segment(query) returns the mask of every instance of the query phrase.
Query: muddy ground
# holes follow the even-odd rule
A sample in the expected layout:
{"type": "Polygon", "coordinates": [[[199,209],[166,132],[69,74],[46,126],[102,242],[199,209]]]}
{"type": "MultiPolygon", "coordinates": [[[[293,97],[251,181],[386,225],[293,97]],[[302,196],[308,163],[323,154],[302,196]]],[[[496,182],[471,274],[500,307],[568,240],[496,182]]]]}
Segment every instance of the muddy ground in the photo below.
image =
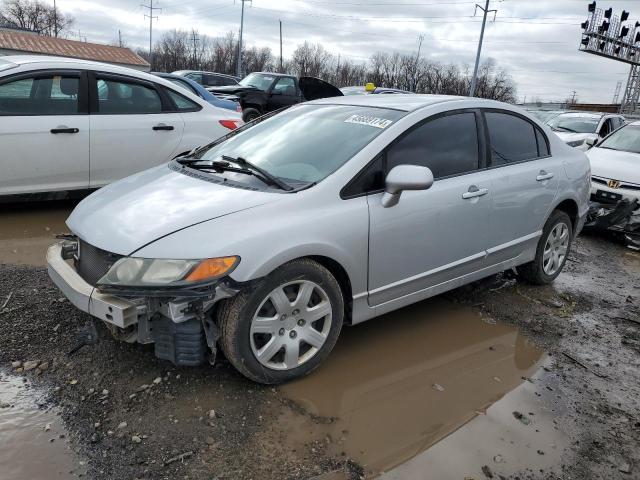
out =
{"type": "Polygon", "coordinates": [[[329,360],[310,377],[279,388],[263,387],[242,378],[223,359],[214,367],[178,368],[154,358],[152,348],[115,342],[102,327],[99,342],[68,355],[78,344],[76,332],[89,320],[66,301],[49,280],[39,252],[63,226],[65,206],[0,214],[0,479],[78,478],[107,479],[333,479],[356,478],[422,479],[547,478],[578,479],[640,478],[640,254],[598,236],[580,236],[562,276],[550,287],[533,287],[519,282],[508,272],[345,330],[329,360]],[[33,397],[31,409],[50,415],[42,421],[29,416],[20,397],[33,397]],[[48,462],[35,462],[28,457],[52,459],[48,462]]]}

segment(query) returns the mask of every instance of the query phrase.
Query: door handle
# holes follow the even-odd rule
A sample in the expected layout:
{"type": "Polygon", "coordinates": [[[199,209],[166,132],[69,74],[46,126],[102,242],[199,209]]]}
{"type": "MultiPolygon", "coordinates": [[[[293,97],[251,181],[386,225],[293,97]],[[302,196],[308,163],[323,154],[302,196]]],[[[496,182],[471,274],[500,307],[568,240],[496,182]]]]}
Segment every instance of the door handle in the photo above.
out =
{"type": "Polygon", "coordinates": [[[486,195],[489,191],[487,188],[479,188],[475,185],[471,185],[468,190],[468,191],[462,194],[462,198],[465,199],[470,199],[486,195]]]}
{"type": "Polygon", "coordinates": [[[159,124],[152,127],[154,131],[169,131],[174,130],[174,127],[170,125],[160,124],[159,124]]]}
{"type": "Polygon", "coordinates": [[[540,182],[543,181],[548,180],[554,177],[554,174],[552,173],[548,173],[544,170],[541,170],[535,180],[540,182]]]}
{"type": "Polygon", "coordinates": [[[62,126],[49,130],[51,134],[74,134],[79,132],[79,128],[70,128],[62,126]]]}

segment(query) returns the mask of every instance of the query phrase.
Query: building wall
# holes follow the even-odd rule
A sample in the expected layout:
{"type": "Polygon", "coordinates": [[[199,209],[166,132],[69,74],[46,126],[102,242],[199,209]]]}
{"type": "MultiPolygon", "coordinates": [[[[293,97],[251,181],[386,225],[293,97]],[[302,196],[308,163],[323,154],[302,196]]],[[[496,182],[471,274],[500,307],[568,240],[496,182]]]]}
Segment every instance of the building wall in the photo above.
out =
{"type": "MultiPolygon", "coordinates": [[[[0,49],[0,56],[23,55],[44,55],[44,54],[22,51],[14,50],[0,49]]],[[[124,67],[131,68],[139,71],[148,72],[150,71],[150,67],[143,65],[134,65],[124,64],[112,62],[101,62],[124,67]]],[[[89,58],[84,59],[78,59],[81,60],[93,60],[89,58]]],[[[48,54],[45,56],[56,56],[48,54]]]]}

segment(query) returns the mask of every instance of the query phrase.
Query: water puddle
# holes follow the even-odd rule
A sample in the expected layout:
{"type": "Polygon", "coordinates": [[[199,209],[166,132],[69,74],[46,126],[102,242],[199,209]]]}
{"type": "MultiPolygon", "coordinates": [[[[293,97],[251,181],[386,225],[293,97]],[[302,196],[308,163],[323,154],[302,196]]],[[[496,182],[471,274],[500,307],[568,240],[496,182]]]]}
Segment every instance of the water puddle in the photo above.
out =
{"type": "Polygon", "coordinates": [[[0,263],[30,265],[40,266],[45,265],[46,248],[57,240],[54,235],[68,232],[65,222],[77,202],[49,202],[51,203],[32,205],[28,204],[8,205],[0,205],[0,263]]]}
{"type": "MultiPolygon", "coordinates": [[[[536,384],[522,379],[536,374],[546,356],[513,327],[500,324],[469,309],[456,306],[442,299],[434,299],[392,313],[358,326],[344,329],[338,344],[323,366],[304,379],[280,387],[283,393],[307,414],[299,417],[284,413],[279,421],[288,424],[289,442],[299,444],[321,439],[331,454],[352,459],[363,467],[368,476],[385,473],[384,478],[424,478],[419,472],[430,471],[429,478],[483,478],[482,467],[490,464],[493,470],[504,475],[525,468],[548,468],[557,462],[563,439],[552,423],[552,412],[534,392],[536,384]],[[513,411],[524,413],[525,421],[514,418],[513,411]]],[[[338,474],[321,478],[343,478],[338,474]]]]}
{"type": "Polygon", "coordinates": [[[36,480],[67,479],[76,478],[73,472],[77,472],[79,463],[68,445],[65,431],[58,416],[54,410],[39,407],[37,401],[37,393],[19,377],[0,374],[0,446],[0,480],[14,480],[23,479],[36,480]]]}

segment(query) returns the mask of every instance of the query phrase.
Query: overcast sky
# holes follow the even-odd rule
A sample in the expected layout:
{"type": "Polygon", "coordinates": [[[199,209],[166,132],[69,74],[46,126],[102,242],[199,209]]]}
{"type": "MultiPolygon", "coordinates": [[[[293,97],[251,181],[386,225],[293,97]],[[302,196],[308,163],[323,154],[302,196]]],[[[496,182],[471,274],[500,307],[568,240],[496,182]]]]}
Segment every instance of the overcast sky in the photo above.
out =
{"type": "MultiPolygon", "coordinates": [[[[278,20],[283,21],[284,57],[290,56],[297,44],[307,41],[320,43],[331,52],[356,61],[366,61],[373,52],[380,50],[405,53],[417,52],[418,35],[425,35],[421,55],[431,60],[473,65],[481,23],[481,12],[474,18],[474,5],[485,1],[440,0],[254,0],[245,7],[245,41],[247,45],[269,46],[277,56],[279,39],[278,20]]],[[[517,83],[519,100],[539,97],[545,100],[562,100],[571,96],[574,89],[579,100],[585,102],[611,102],[618,80],[625,86],[628,73],[628,65],[578,51],[580,24],[587,16],[587,0],[491,0],[490,8],[498,10],[495,22],[488,22],[482,54],[483,58],[492,57],[513,76],[517,83]]],[[[143,15],[149,11],[140,5],[141,0],[56,0],[59,9],[76,17],[76,28],[88,41],[109,43],[117,40],[119,28],[128,46],[148,48],[149,22],[143,15]]],[[[153,13],[159,17],[154,23],[154,38],[171,29],[196,30],[213,38],[240,27],[240,0],[177,0],[154,0],[153,5],[163,9],[153,13]]],[[[598,7],[614,7],[614,13],[626,9],[630,11],[632,20],[640,19],[640,2],[636,0],[598,0],[598,7]]]]}

